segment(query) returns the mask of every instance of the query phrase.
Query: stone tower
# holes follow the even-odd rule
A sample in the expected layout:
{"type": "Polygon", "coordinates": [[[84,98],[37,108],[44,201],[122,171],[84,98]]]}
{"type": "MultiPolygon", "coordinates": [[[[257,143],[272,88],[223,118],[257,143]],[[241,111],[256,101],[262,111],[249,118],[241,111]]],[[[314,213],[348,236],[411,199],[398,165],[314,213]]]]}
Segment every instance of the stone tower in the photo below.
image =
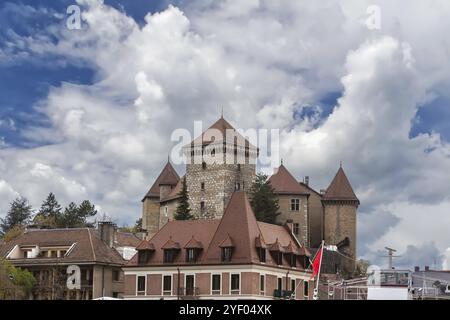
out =
{"type": "Polygon", "coordinates": [[[333,180],[323,196],[322,201],[324,211],[323,232],[326,245],[336,245],[339,251],[351,259],[343,258],[340,263],[336,261],[340,268],[344,268],[351,273],[355,268],[355,264],[354,260],[357,256],[357,236],[356,232],[357,222],[357,209],[360,203],[354,192],[352,187],[341,165],[333,180]]]}
{"type": "Polygon", "coordinates": [[[187,159],[186,172],[186,182],[190,201],[191,211],[197,218],[204,219],[221,218],[234,190],[249,190],[256,175],[256,161],[258,154],[258,149],[234,129],[222,116],[220,119],[182,150],[187,159]]]}
{"type": "Polygon", "coordinates": [[[150,237],[155,234],[160,228],[160,201],[166,198],[175,187],[180,180],[179,176],[169,161],[168,162],[150,189],[142,200],[143,205],[142,218],[142,225],[143,229],[147,230],[149,238],[150,237]]]}

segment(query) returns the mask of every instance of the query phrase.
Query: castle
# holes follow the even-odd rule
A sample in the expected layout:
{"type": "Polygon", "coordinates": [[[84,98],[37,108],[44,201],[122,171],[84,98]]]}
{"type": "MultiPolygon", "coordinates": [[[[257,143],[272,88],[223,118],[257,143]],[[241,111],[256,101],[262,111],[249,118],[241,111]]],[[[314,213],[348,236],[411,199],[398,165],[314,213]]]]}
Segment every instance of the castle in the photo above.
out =
{"type": "MultiPolygon", "coordinates": [[[[256,174],[256,163],[259,150],[237,132],[223,116],[199,137],[182,149],[187,161],[185,177],[180,177],[169,160],[143,199],[142,223],[150,238],[158,232],[168,221],[173,219],[179,201],[183,178],[186,182],[192,214],[198,219],[216,219],[221,218],[233,193],[238,190],[249,191],[256,174]]],[[[342,165],[327,189],[317,193],[309,184],[309,177],[305,177],[300,183],[282,164],[269,179],[279,202],[280,214],[277,218],[277,224],[292,224],[293,235],[302,244],[310,248],[318,248],[324,239],[327,245],[336,245],[339,251],[352,259],[356,259],[356,213],[360,203],[344,171],[342,165]]]]}

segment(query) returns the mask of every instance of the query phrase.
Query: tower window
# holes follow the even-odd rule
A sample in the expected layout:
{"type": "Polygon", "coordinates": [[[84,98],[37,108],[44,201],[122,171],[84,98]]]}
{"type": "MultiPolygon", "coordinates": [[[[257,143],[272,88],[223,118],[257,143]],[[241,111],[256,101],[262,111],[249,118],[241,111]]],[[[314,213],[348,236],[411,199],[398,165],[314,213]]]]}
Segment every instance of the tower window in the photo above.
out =
{"type": "Polygon", "coordinates": [[[238,164],[237,166],[237,170],[240,171],[241,171],[241,164],[238,164]]]}
{"type": "Polygon", "coordinates": [[[236,183],[236,189],[238,192],[241,188],[241,187],[240,183],[236,183]]]}
{"type": "Polygon", "coordinates": [[[202,162],[202,168],[204,171],[207,167],[207,166],[206,162],[202,162]]]}
{"type": "Polygon", "coordinates": [[[200,205],[201,210],[204,210],[205,208],[205,203],[206,202],[202,201],[201,200],[200,205]]]}
{"type": "Polygon", "coordinates": [[[201,184],[201,190],[204,191],[205,191],[205,184],[203,181],[201,184]]]}
{"type": "Polygon", "coordinates": [[[293,231],[294,235],[298,236],[300,232],[299,227],[299,223],[294,223],[293,226],[293,231]]]}
{"type": "Polygon", "coordinates": [[[300,211],[300,199],[291,199],[291,211],[300,211]]]}
{"type": "Polygon", "coordinates": [[[211,156],[215,156],[215,152],[216,153],[214,148],[211,152],[211,156]]]}

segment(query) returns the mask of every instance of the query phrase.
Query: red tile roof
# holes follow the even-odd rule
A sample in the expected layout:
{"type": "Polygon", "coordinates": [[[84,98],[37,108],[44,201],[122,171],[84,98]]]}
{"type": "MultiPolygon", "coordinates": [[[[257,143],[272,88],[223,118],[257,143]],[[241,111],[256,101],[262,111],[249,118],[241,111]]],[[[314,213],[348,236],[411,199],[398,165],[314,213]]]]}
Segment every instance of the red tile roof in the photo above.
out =
{"type": "MultiPolygon", "coordinates": [[[[221,247],[232,245],[234,249],[232,255],[231,264],[260,264],[257,247],[267,244],[277,242],[281,249],[290,246],[294,251],[305,253],[304,248],[285,227],[257,222],[245,192],[240,191],[233,194],[222,218],[213,220],[169,221],[149,242],[153,244],[156,250],[148,262],[148,266],[163,265],[163,248],[176,247],[173,243],[177,243],[181,247],[185,248],[195,241],[201,243],[204,249],[199,254],[196,264],[221,265],[221,247]]],[[[181,250],[174,263],[179,264],[185,264],[185,252],[181,250]]],[[[127,265],[127,267],[139,266],[136,254],[127,265]]],[[[276,265],[269,254],[266,258],[266,265],[276,265]]]]}
{"type": "MultiPolygon", "coordinates": [[[[210,144],[214,142],[222,142],[226,141],[227,137],[226,135],[228,130],[228,132],[232,131],[234,136],[238,137],[238,143],[243,141],[246,147],[256,148],[246,139],[240,134],[238,132],[231,124],[222,117],[218,120],[206,130],[198,137],[191,142],[191,145],[201,145],[205,146],[210,144]],[[220,133],[218,137],[214,136],[220,133]]],[[[229,137],[228,139],[233,138],[229,137]]]]}
{"type": "Polygon", "coordinates": [[[115,238],[114,245],[116,247],[136,247],[140,244],[142,240],[132,233],[118,231],[115,238]]]}
{"type": "Polygon", "coordinates": [[[301,186],[291,173],[288,171],[284,165],[281,165],[276,171],[269,179],[270,182],[274,190],[274,193],[279,194],[290,194],[303,195],[307,195],[310,193],[305,192],[305,188],[301,186]]]}
{"type": "Polygon", "coordinates": [[[179,195],[182,190],[182,186],[184,177],[185,176],[181,177],[177,184],[172,190],[167,197],[164,198],[159,201],[162,203],[178,199],[182,196],[179,195]]]}
{"type": "Polygon", "coordinates": [[[172,240],[172,237],[170,237],[170,239],[160,248],[165,249],[179,249],[181,248],[179,243],[172,240]]]}
{"type": "Polygon", "coordinates": [[[180,179],[180,178],[176,171],[173,167],[169,161],[165,166],[160,174],[144,198],[159,198],[160,196],[160,186],[163,185],[167,185],[175,187],[178,183],[180,179]]]}
{"type": "Polygon", "coordinates": [[[192,238],[184,247],[184,248],[195,249],[203,249],[203,246],[201,242],[196,240],[194,236],[192,236],[192,238]]]}
{"type": "MultiPolygon", "coordinates": [[[[72,249],[65,257],[58,259],[59,263],[103,263],[120,265],[124,264],[124,260],[116,250],[107,246],[100,238],[96,230],[87,228],[79,228],[75,229],[28,230],[26,230],[22,235],[0,246],[0,257],[6,257],[9,252],[17,245],[22,246],[52,246],[65,245],[69,246],[73,245],[72,249]]],[[[38,258],[34,259],[15,259],[13,263],[22,265],[33,264],[51,264],[54,259],[46,258],[38,258]]]]}
{"type": "Polygon", "coordinates": [[[154,251],[155,249],[154,245],[149,242],[150,241],[144,240],[136,247],[136,250],[149,250],[154,251]]]}
{"type": "Polygon", "coordinates": [[[323,197],[323,200],[328,200],[349,201],[355,201],[359,203],[359,201],[355,194],[351,185],[342,167],[340,167],[336,175],[330,185],[327,189],[323,197]]]}

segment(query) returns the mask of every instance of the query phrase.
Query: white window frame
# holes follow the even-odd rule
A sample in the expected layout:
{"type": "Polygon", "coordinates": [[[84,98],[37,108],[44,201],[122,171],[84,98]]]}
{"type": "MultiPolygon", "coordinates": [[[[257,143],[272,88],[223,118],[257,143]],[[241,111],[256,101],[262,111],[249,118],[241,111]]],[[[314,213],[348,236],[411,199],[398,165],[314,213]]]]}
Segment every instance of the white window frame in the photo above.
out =
{"type": "Polygon", "coordinates": [[[297,279],[292,279],[291,277],[291,291],[293,292],[292,294],[292,298],[295,299],[296,299],[296,293],[297,283],[297,279]],[[292,289],[292,281],[294,281],[294,286],[292,289]]]}
{"type": "Polygon", "coordinates": [[[266,288],[266,275],[264,274],[260,274],[259,281],[259,291],[260,295],[265,296],[266,288]],[[263,289],[265,290],[261,290],[261,283],[263,283],[263,289]]]}
{"type": "Polygon", "coordinates": [[[211,295],[220,295],[222,294],[223,282],[223,277],[221,273],[212,273],[211,276],[211,295]],[[213,290],[213,276],[219,276],[220,278],[220,289],[218,290],[213,290]]]}
{"type": "Polygon", "coordinates": [[[309,300],[309,285],[309,281],[305,281],[304,279],[303,284],[303,295],[305,300],[309,300]],[[305,284],[307,284],[308,288],[308,290],[306,292],[307,294],[305,295],[305,284]]]}
{"type": "Polygon", "coordinates": [[[136,275],[136,296],[146,296],[147,294],[147,275],[136,275]],[[144,277],[144,291],[138,291],[139,278],[141,277],[144,277]],[[144,293],[145,294],[140,294],[140,293],[144,293]]]}
{"type": "Polygon", "coordinates": [[[173,289],[174,283],[173,278],[173,274],[163,274],[162,277],[161,295],[164,296],[172,296],[173,294],[173,289]],[[167,290],[164,290],[164,278],[166,277],[170,277],[171,279],[170,293],[169,294],[165,294],[170,291],[167,290]]]}
{"type": "Polygon", "coordinates": [[[192,273],[192,272],[190,273],[185,273],[184,276],[184,281],[183,285],[184,283],[185,295],[186,293],[187,286],[186,285],[187,281],[186,283],[187,276],[192,276],[194,277],[194,281],[193,288],[195,292],[196,285],[197,280],[196,273],[192,273]]]}
{"type": "Polygon", "coordinates": [[[240,295],[241,293],[242,280],[242,276],[240,272],[238,273],[230,273],[229,284],[229,291],[230,295],[240,295]],[[235,291],[237,290],[232,290],[231,283],[232,285],[232,276],[234,275],[238,275],[239,277],[239,288],[238,293],[234,293],[231,291],[235,291]]]}
{"type": "Polygon", "coordinates": [[[291,198],[290,203],[290,208],[291,210],[289,211],[296,212],[300,212],[301,206],[301,202],[300,198],[291,198]],[[292,208],[292,204],[294,200],[294,209],[296,209],[297,205],[296,201],[297,202],[298,200],[298,210],[293,210],[292,208]]]}

